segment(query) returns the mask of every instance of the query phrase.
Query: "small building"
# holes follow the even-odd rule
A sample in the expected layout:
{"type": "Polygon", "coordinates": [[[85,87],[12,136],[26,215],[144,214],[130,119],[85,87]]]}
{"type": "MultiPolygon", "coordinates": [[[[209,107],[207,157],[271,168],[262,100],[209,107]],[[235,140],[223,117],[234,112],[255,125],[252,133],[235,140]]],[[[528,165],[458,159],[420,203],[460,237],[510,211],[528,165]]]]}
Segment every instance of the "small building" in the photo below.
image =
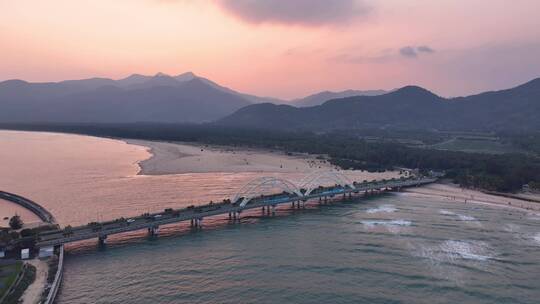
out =
{"type": "Polygon", "coordinates": [[[24,259],[29,259],[30,255],[30,250],[27,248],[21,250],[21,259],[26,260],[24,259]]]}
{"type": "Polygon", "coordinates": [[[5,256],[5,249],[1,248],[0,249],[0,258],[4,258],[5,256]]]}
{"type": "Polygon", "coordinates": [[[414,169],[402,167],[395,167],[392,169],[397,170],[399,170],[401,176],[402,174],[404,177],[419,176],[419,169],[414,169]]]}

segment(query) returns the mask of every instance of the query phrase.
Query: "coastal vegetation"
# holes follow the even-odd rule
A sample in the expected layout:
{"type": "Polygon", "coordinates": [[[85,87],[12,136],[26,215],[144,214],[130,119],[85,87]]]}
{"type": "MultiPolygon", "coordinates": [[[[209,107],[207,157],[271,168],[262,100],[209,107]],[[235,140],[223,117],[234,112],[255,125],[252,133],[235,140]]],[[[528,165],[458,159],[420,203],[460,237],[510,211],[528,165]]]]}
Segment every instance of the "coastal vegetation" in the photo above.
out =
{"type": "Polygon", "coordinates": [[[22,269],[23,264],[20,260],[12,263],[6,263],[0,266],[0,297],[1,299],[15,281],[18,275],[22,269]]]}
{"type": "Polygon", "coordinates": [[[41,225],[37,227],[20,229],[22,226],[18,228],[3,228],[0,232],[0,247],[4,248],[5,252],[4,252],[7,257],[18,257],[21,249],[26,248],[33,250],[35,245],[35,240],[40,232],[58,229],[58,225],[50,224],[45,225],[41,225]],[[14,230],[19,229],[21,230],[14,230]]]}
{"type": "Polygon", "coordinates": [[[2,303],[9,304],[14,304],[19,303],[20,298],[29,285],[34,282],[36,275],[36,267],[30,264],[24,264],[20,260],[6,266],[0,266],[0,282],[3,284],[0,287],[0,298],[4,297],[2,303]],[[8,272],[6,276],[2,277],[4,271],[8,272]],[[8,294],[4,293],[8,292],[8,294]]]}
{"type": "Polygon", "coordinates": [[[22,228],[23,226],[23,222],[19,215],[15,214],[14,216],[10,218],[9,225],[12,229],[16,230],[22,228]]]}

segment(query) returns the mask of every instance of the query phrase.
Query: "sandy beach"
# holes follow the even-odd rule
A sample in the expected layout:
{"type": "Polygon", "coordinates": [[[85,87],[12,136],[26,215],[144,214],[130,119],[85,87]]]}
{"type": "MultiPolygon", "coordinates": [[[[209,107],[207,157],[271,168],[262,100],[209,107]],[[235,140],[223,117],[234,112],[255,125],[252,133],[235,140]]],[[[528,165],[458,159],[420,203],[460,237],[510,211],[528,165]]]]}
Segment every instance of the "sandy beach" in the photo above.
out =
{"type": "MultiPolygon", "coordinates": [[[[440,182],[416,188],[407,188],[405,192],[419,195],[443,197],[461,204],[468,203],[490,204],[508,208],[517,208],[534,212],[540,211],[540,203],[530,202],[530,201],[484,193],[480,191],[461,188],[459,185],[447,182],[440,182]]],[[[528,197],[531,198],[540,199],[540,195],[529,194],[528,197]]]]}
{"type": "Polygon", "coordinates": [[[302,177],[315,171],[338,170],[348,177],[352,181],[361,181],[365,180],[399,178],[399,172],[395,171],[377,172],[371,172],[356,170],[341,170],[320,157],[301,153],[287,154],[279,151],[275,151],[217,146],[212,146],[197,144],[173,142],[163,142],[125,139],[126,143],[145,147],[151,155],[150,158],[138,162],[140,169],[138,175],[160,175],[194,173],[268,173],[272,175],[285,174],[291,176],[302,177]]]}
{"type": "Polygon", "coordinates": [[[147,147],[152,155],[149,159],[139,162],[140,170],[139,175],[157,175],[191,173],[228,172],[265,172],[288,173],[302,173],[311,172],[318,169],[330,169],[334,167],[324,160],[317,159],[313,156],[303,154],[287,155],[285,153],[260,150],[240,149],[228,147],[220,147],[197,144],[179,143],[135,140],[127,139],[126,143],[147,147]]]}
{"type": "MultiPolygon", "coordinates": [[[[158,175],[192,173],[229,172],[234,173],[249,172],[294,173],[306,174],[318,170],[331,170],[336,168],[326,161],[319,159],[313,155],[300,154],[288,155],[282,152],[260,150],[210,146],[198,144],[136,140],[127,139],[127,143],[146,147],[151,154],[150,158],[143,160],[138,163],[141,169],[138,175],[158,175]]],[[[416,188],[409,188],[405,192],[417,195],[442,197],[460,203],[474,203],[491,204],[511,208],[517,208],[532,211],[540,211],[540,203],[531,202],[525,199],[540,200],[540,195],[534,194],[523,195],[524,199],[514,198],[484,193],[477,190],[465,189],[449,182],[445,181],[416,188]]],[[[397,172],[370,173],[363,171],[343,171],[350,179],[360,181],[365,180],[399,177],[397,172]]]]}

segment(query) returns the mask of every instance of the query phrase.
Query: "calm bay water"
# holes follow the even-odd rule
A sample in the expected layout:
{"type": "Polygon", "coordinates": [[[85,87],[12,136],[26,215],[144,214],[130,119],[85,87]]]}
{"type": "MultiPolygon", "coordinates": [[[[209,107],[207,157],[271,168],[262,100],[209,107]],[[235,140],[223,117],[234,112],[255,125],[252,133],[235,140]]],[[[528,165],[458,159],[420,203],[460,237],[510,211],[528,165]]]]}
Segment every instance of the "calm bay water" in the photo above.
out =
{"type": "MultiPolygon", "coordinates": [[[[95,241],[68,246],[65,275],[58,303],[457,303],[538,303],[540,296],[540,217],[523,211],[457,202],[408,194],[393,194],[375,198],[324,205],[313,203],[303,210],[280,208],[275,216],[264,216],[256,211],[246,215],[240,223],[232,224],[225,218],[206,219],[202,231],[193,231],[183,224],[163,227],[159,238],[149,239],[142,233],[111,238],[106,248],[97,248],[95,241]]],[[[67,135],[0,131],[0,145],[14,147],[21,151],[0,149],[0,165],[13,173],[0,176],[0,188],[35,199],[53,212],[61,223],[85,223],[92,220],[179,206],[228,196],[239,186],[258,174],[205,173],[164,176],[137,176],[134,162],[148,156],[146,149],[111,140],[67,135]]]]}

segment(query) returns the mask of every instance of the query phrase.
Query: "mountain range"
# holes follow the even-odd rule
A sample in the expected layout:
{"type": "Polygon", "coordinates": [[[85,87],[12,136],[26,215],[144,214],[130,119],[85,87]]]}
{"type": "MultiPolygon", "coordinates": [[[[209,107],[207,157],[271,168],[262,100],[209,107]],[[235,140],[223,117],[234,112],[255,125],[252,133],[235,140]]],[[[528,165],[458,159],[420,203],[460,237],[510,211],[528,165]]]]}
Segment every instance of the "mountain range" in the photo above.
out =
{"type": "Polygon", "coordinates": [[[364,91],[358,90],[346,90],[344,91],[335,92],[329,91],[325,91],[321,92],[301,98],[292,100],[289,104],[299,107],[308,107],[320,105],[329,100],[348,97],[357,96],[372,96],[383,95],[389,92],[382,90],[368,90],[364,91]]]}
{"type": "Polygon", "coordinates": [[[0,122],[52,122],[56,123],[75,122],[93,123],[108,122],[122,123],[127,122],[161,122],[166,123],[189,122],[207,122],[223,117],[251,103],[238,94],[231,93],[206,79],[197,77],[191,72],[172,77],[158,72],[154,77],[135,74],[123,79],[115,80],[104,78],[96,78],[47,83],[31,83],[19,80],[8,80],[0,83],[0,122]]]}
{"type": "Polygon", "coordinates": [[[408,86],[387,92],[381,90],[365,91],[350,90],[339,92],[325,91],[299,99],[288,101],[270,97],[262,97],[238,92],[189,72],[175,76],[159,73],[153,76],[135,74],[122,79],[95,78],[44,83],[32,83],[20,80],[11,80],[0,82],[0,123],[121,123],[144,122],[169,123],[202,123],[209,122],[225,126],[271,129],[325,131],[340,129],[364,129],[369,128],[400,129],[489,131],[506,130],[540,130],[540,77],[515,88],[456,98],[443,98],[419,86],[408,86]]]}
{"type": "MultiPolygon", "coordinates": [[[[241,93],[220,85],[206,78],[188,72],[174,77],[161,73],[151,76],[136,74],[117,80],[105,78],[95,78],[44,83],[32,83],[20,80],[11,80],[0,82],[0,122],[83,123],[95,123],[112,122],[116,123],[133,122],[150,122],[171,123],[188,122],[193,123],[210,122],[224,117],[249,104],[269,102],[278,104],[290,102],[284,100],[241,93]]],[[[336,92],[325,92],[294,101],[301,105],[315,105],[330,99],[359,91],[336,92]]]]}
{"type": "Polygon", "coordinates": [[[477,130],[482,131],[527,130],[540,131],[540,77],[527,83],[511,89],[483,93],[466,97],[450,98],[443,98],[425,89],[415,86],[407,86],[382,95],[374,96],[357,96],[330,100],[318,106],[299,108],[288,105],[277,105],[268,103],[249,105],[218,121],[222,125],[238,127],[320,131],[344,129],[381,128],[436,130],[477,130]]]}

